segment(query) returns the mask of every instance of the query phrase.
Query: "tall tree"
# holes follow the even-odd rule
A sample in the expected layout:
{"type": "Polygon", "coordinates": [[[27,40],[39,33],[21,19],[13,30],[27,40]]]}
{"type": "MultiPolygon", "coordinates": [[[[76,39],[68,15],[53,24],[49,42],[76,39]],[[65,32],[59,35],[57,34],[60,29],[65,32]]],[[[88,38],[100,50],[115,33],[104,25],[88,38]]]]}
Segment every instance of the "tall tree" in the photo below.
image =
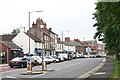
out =
{"type": "Polygon", "coordinates": [[[111,53],[115,53],[117,48],[119,44],[119,36],[120,20],[120,2],[100,2],[96,3],[96,12],[93,14],[94,16],[93,20],[94,19],[98,22],[96,23],[92,26],[96,27],[97,31],[94,36],[95,40],[97,37],[99,41],[103,41],[105,43],[106,47],[107,50],[111,53]]]}

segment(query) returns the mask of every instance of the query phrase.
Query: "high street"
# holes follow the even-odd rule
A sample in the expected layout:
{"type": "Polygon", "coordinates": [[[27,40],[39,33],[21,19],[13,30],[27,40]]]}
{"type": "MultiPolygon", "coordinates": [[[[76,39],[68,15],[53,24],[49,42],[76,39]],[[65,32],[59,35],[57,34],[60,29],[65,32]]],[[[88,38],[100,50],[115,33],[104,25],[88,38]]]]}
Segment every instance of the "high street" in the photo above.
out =
{"type": "MultiPolygon", "coordinates": [[[[10,78],[14,79],[23,78],[69,78],[74,79],[82,75],[95,68],[101,63],[103,59],[101,58],[80,58],[82,59],[78,58],[80,59],[75,59],[68,61],[66,61],[58,63],[54,63],[47,65],[47,67],[48,71],[46,71],[42,73],[44,74],[30,75],[21,75],[21,73],[27,72],[27,69],[25,68],[20,68],[8,71],[2,72],[1,71],[2,75],[2,78],[10,78]],[[55,70],[53,71],[49,71],[50,70],[55,70]]],[[[38,71],[40,72],[42,67],[41,68],[41,64],[40,66],[34,66],[33,68],[33,72],[38,71]]]]}

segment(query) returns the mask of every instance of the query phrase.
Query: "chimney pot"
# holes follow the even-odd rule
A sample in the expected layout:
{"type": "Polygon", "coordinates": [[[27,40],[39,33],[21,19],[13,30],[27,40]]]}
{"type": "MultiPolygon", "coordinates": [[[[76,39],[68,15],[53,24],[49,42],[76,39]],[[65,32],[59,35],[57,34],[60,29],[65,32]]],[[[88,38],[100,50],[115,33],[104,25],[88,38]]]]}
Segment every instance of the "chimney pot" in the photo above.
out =
{"type": "Polygon", "coordinates": [[[65,37],[65,42],[70,42],[70,37],[65,37]]]}

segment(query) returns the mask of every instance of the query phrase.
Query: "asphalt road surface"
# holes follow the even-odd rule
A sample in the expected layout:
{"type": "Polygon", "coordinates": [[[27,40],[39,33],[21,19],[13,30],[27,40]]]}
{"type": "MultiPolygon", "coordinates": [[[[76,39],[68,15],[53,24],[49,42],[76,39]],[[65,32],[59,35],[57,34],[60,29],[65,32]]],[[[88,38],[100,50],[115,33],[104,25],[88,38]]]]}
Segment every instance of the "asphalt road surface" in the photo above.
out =
{"type": "MultiPolygon", "coordinates": [[[[78,58],[80,59],[75,59],[71,60],[58,63],[54,63],[47,65],[47,67],[48,71],[43,72],[43,74],[27,75],[21,75],[21,73],[23,73],[27,72],[27,69],[25,68],[21,68],[15,69],[8,71],[1,72],[2,74],[2,76],[3,80],[6,80],[3,78],[9,78],[8,80],[10,80],[11,77],[11,79],[16,80],[23,80],[23,77],[26,80],[25,78],[28,78],[32,80],[34,79],[37,80],[35,79],[45,78],[54,79],[58,79],[56,80],[63,78],[63,79],[67,79],[71,80],[70,79],[72,80],[82,75],[98,66],[102,61],[104,59],[100,58],[80,58],[82,59],[78,58]],[[50,71],[53,70],[55,71],[50,71]]],[[[31,69],[33,69],[33,72],[40,72],[42,67],[41,66],[40,64],[39,66],[35,66],[31,69]]]]}

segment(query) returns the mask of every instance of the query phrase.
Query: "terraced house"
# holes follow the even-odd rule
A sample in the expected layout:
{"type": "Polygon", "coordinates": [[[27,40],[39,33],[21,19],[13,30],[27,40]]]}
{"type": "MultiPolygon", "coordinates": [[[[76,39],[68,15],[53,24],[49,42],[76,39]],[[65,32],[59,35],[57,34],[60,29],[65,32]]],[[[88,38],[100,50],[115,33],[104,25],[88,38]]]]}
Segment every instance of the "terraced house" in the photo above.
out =
{"type": "Polygon", "coordinates": [[[33,22],[32,26],[28,31],[28,33],[30,33],[36,36],[42,41],[45,51],[45,55],[51,55],[55,54],[55,46],[57,42],[57,39],[58,35],[52,31],[52,28],[49,28],[48,30],[46,22],[45,23],[42,19],[38,18],[36,21],[36,23],[33,22]]]}

